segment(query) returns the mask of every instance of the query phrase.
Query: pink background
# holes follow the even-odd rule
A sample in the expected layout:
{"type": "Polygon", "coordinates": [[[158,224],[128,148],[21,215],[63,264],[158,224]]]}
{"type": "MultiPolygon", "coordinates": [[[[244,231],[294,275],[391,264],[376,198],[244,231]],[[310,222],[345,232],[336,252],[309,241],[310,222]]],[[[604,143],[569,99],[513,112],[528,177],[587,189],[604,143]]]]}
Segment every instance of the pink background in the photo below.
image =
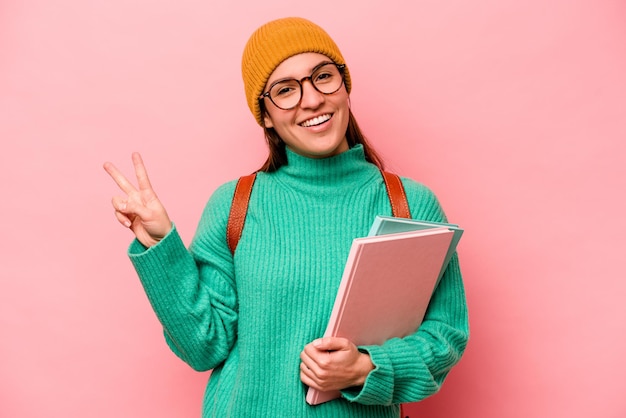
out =
{"type": "Polygon", "coordinates": [[[207,373],[195,373],[167,350],[158,324],[124,251],[131,237],[114,219],[109,201],[117,189],[100,166],[109,159],[131,174],[130,152],[142,151],[155,187],[188,243],[207,197],[219,184],[258,167],[266,154],[261,133],[245,105],[239,67],[242,48],[250,33],[267,20],[288,15],[305,16],[324,26],[340,45],[353,73],[352,107],[367,135],[387,160],[391,169],[426,183],[439,195],[449,217],[467,229],[460,250],[471,315],[472,333],[468,351],[438,395],[410,408],[420,417],[626,417],[626,281],[623,267],[626,229],[625,171],[626,109],[626,2],[617,0],[384,1],[245,1],[226,7],[226,2],[122,0],[5,0],[0,3],[0,159],[2,239],[0,274],[0,417],[198,417],[207,373]]]}

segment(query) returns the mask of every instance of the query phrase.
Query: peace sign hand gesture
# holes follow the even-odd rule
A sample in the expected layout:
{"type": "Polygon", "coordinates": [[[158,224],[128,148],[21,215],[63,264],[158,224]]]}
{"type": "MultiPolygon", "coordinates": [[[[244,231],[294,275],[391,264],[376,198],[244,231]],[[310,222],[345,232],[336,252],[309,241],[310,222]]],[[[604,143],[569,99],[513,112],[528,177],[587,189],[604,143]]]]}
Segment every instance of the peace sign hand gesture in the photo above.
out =
{"type": "Polygon", "coordinates": [[[105,171],[110,175],[126,196],[114,196],[112,201],[116,217],[121,224],[131,229],[139,241],[146,247],[151,247],[160,241],[173,227],[165,209],[159,200],[150,183],[146,169],[139,153],[132,153],[132,159],[139,188],[134,187],[120,171],[110,161],[104,164],[105,171]]]}

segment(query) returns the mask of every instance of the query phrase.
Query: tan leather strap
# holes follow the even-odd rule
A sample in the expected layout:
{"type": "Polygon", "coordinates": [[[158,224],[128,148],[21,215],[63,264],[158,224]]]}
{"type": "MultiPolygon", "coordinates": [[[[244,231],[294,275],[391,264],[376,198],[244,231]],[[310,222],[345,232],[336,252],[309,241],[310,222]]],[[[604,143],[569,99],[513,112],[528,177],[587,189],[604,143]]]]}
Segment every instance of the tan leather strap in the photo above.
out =
{"type": "MultiPolygon", "coordinates": [[[[228,221],[227,230],[227,240],[228,246],[232,254],[234,254],[243,230],[252,188],[257,174],[255,173],[241,177],[238,181],[235,189],[228,221]]],[[[404,188],[399,177],[395,174],[380,170],[382,174],[390,201],[393,216],[407,218],[411,218],[410,212],[404,188]]]]}
{"type": "Polygon", "coordinates": [[[256,173],[251,174],[246,176],[242,176],[238,181],[235,190],[227,224],[227,237],[228,247],[233,255],[242,233],[248,207],[250,197],[253,185],[256,177],[256,173]]]}
{"type": "Polygon", "coordinates": [[[408,204],[404,188],[400,179],[396,174],[391,173],[381,170],[382,175],[386,186],[391,205],[393,216],[403,218],[411,218],[410,210],[408,204]]]}

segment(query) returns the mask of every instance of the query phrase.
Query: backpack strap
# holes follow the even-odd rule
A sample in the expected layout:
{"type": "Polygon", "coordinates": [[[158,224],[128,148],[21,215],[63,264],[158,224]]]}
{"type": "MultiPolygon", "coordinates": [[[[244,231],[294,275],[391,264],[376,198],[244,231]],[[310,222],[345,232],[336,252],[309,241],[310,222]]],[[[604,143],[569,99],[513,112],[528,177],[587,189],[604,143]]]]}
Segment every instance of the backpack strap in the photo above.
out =
{"type": "MultiPolygon", "coordinates": [[[[256,176],[256,172],[252,174],[240,177],[236,186],[229,215],[227,227],[227,242],[232,255],[234,253],[242,233],[252,189],[256,176]]],[[[381,170],[391,205],[393,217],[411,218],[410,212],[404,188],[399,177],[395,174],[381,170]]]]}
{"type": "Polygon", "coordinates": [[[402,183],[398,175],[381,170],[391,205],[393,216],[403,218],[411,218],[411,216],[405,191],[402,183]]]}
{"type": "Polygon", "coordinates": [[[251,193],[254,182],[256,178],[256,172],[249,175],[240,177],[236,186],[229,215],[227,227],[227,237],[228,247],[233,255],[242,233],[244,225],[251,193]]]}

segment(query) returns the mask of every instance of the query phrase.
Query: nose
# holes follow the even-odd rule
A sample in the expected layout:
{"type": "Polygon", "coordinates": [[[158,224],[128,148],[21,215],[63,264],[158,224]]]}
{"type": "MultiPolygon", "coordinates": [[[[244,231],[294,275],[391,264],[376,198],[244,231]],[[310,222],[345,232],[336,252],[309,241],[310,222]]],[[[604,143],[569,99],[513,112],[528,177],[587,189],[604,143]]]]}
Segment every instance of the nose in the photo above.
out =
{"type": "Polygon", "coordinates": [[[315,88],[312,83],[310,78],[301,82],[302,90],[302,96],[300,104],[300,107],[305,108],[316,108],[320,106],[325,100],[324,95],[315,88]]]}

